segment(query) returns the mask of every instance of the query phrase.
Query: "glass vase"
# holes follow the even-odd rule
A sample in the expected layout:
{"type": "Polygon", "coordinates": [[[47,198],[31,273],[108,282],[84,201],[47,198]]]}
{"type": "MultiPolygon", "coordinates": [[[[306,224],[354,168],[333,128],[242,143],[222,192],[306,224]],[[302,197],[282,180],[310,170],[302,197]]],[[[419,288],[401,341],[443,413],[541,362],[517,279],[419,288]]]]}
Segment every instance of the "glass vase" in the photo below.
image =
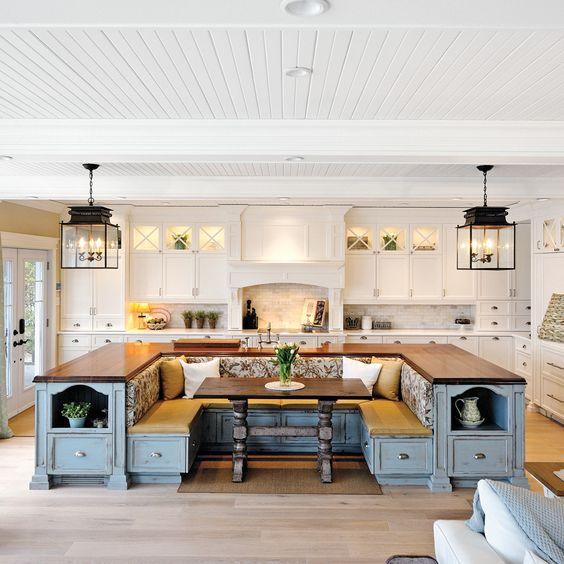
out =
{"type": "Polygon", "coordinates": [[[292,378],[292,363],[279,363],[279,380],[281,386],[290,386],[292,378]]]}

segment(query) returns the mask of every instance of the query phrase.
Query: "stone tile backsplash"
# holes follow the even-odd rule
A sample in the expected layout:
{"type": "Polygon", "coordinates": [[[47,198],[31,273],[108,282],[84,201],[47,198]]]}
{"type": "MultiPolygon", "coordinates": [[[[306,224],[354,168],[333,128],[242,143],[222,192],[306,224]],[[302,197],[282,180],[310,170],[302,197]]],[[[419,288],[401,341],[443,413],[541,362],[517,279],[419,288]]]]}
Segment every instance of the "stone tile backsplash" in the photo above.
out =
{"type": "MultiPolygon", "coordinates": [[[[327,289],[315,286],[296,284],[281,284],[267,284],[248,287],[243,289],[243,307],[246,308],[246,301],[250,298],[259,318],[259,327],[265,327],[269,321],[274,329],[301,329],[301,317],[305,299],[327,299],[327,289]]],[[[325,317],[327,323],[328,312],[325,317]]]]}
{"type": "Polygon", "coordinates": [[[475,317],[475,305],[381,305],[370,305],[344,305],[344,316],[357,316],[368,315],[379,321],[391,321],[394,329],[455,328],[454,320],[459,317],[469,317],[474,323],[475,317]]]}

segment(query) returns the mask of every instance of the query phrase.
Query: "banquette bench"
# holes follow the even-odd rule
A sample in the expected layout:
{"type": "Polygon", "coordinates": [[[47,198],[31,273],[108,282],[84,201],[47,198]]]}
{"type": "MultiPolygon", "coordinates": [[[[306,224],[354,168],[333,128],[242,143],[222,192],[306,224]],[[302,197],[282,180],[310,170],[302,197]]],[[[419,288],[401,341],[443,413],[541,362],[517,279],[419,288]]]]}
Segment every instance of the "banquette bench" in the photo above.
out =
{"type": "MultiPolygon", "coordinates": [[[[182,473],[189,471],[200,449],[218,452],[230,452],[232,448],[232,434],[233,416],[230,402],[226,399],[186,399],[181,396],[171,399],[162,399],[161,363],[173,361],[175,357],[163,356],[126,383],[127,470],[133,482],[180,482],[182,473]]],[[[333,418],[333,452],[363,453],[371,473],[382,483],[425,484],[433,471],[433,386],[407,364],[396,358],[383,358],[377,362],[395,361],[401,363],[400,394],[397,400],[378,398],[368,401],[340,401],[336,403],[333,418]]],[[[286,426],[317,425],[317,402],[313,400],[249,400],[249,425],[286,426]]],[[[277,369],[270,359],[252,357],[220,356],[220,376],[224,378],[277,377],[277,369]]],[[[302,357],[293,370],[295,378],[341,378],[343,373],[343,357],[302,357]]],[[[314,452],[318,446],[315,438],[274,437],[252,437],[248,444],[252,452],[314,452]]],[[[203,362],[211,360],[211,356],[188,356],[186,362],[203,362]]],[[[371,363],[370,355],[355,359],[371,363]]]]}

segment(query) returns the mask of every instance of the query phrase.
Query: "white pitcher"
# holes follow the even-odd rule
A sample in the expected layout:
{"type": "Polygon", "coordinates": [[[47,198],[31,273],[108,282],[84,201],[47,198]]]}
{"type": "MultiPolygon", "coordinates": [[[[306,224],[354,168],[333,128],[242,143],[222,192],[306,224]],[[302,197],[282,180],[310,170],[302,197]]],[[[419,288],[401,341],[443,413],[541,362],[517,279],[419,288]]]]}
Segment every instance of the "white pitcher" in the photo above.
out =
{"type": "Polygon", "coordinates": [[[455,402],[455,406],[458,412],[462,423],[475,423],[479,422],[483,418],[478,408],[477,404],[479,397],[469,397],[467,398],[458,398],[455,402]],[[462,404],[462,409],[458,406],[460,401],[462,404]]]}

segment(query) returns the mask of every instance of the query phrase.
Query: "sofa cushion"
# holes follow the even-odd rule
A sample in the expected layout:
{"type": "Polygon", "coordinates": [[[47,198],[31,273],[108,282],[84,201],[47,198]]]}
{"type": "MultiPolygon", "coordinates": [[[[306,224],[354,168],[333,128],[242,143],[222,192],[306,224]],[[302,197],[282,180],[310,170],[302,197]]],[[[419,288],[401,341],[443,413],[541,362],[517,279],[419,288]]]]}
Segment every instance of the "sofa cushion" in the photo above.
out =
{"type": "Polygon", "coordinates": [[[382,364],[376,363],[367,363],[358,361],[347,357],[343,357],[343,379],[360,379],[371,394],[374,386],[379,376],[380,371],[382,367],[382,364]]]}
{"type": "MultiPolygon", "coordinates": [[[[162,400],[172,400],[183,394],[184,390],[184,373],[178,358],[171,360],[163,360],[159,366],[160,371],[161,393],[162,400]]],[[[185,356],[178,357],[184,361],[185,361],[185,356]]]]}
{"type": "Polygon", "coordinates": [[[372,357],[372,363],[377,363],[382,366],[377,380],[373,387],[372,393],[375,398],[379,397],[393,401],[400,401],[400,387],[402,367],[404,363],[403,360],[384,360],[376,357],[372,357]]]}
{"type": "Polygon", "coordinates": [[[129,434],[188,434],[191,428],[197,421],[202,411],[202,403],[198,400],[191,400],[181,398],[167,401],[158,400],[139,421],[128,429],[129,434]]]}
{"type": "Polygon", "coordinates": [[[381,399],[377,399],[360,404],[359,407],[364,423],[371,436],[428,436],[432,435],[432,431],[424,426],[407,406],[405,403],[381,399]]]}
{"type": "Polygon", "coordinates": [[[219,378],[220,376],[219,372],[220,360],[219,358],[215,358],[207,362],[195,363],[190,363],[184,362],[181,358],[179,361],[182,367],[184,375],[184,388],[185,398],[193,398],[195,393],[205,379],[209,377],[214,378],[219,378]]]}

